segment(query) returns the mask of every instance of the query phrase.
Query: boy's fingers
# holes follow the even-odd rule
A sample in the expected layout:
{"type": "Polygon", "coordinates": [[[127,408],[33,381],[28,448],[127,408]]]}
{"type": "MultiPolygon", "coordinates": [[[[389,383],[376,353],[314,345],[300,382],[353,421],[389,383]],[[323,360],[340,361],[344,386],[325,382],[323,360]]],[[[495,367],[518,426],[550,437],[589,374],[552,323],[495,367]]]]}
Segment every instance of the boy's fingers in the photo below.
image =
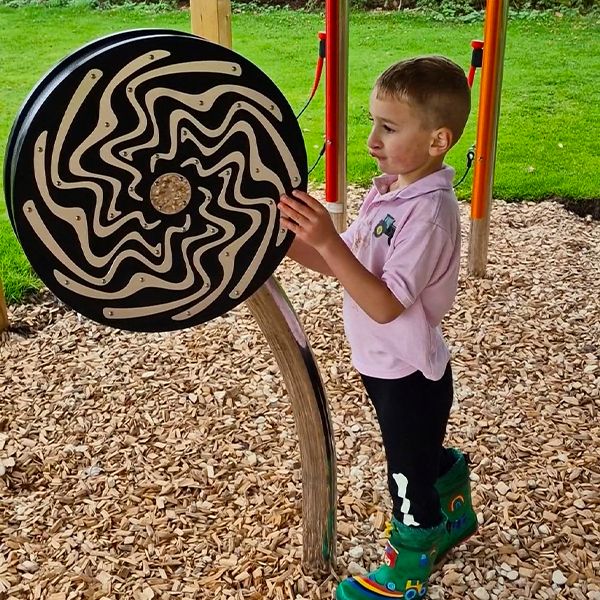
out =
{"type": "Polygon", "coordinates": [[[292,220],[282,216],[280,220],[280,222],[281,226],[288,230],[293,232],[295,234],[298,228],[297,224],[293,221],[292,220]]]}
{"type": "Polygon", "coordinates": [[[290,196],[282,196],[279,206],[281,211],[288,211],[286,212],[293,211],[298,215],[302,215],[305,219],[309,220],[314,211],[313,212],[312,208],[302,201],[297,200],[289,197],[290,196]]]}
{"type": "Polygon", "coordinates": [[[290,219],[297,223],[305,222],[307,219],[299,212],[290,206],[282,202],[279,206],[280,212],[283,216],[282,218],[290,219]]]}
{"type": "Polygon", "coordinates": [[[314,209],[316,207],[320,206],[320,202],[311,196],[307,193],[300,190],[296,189],[292,191],[292,195],[294,196],[304,203],[310,207],[314,209]]]}

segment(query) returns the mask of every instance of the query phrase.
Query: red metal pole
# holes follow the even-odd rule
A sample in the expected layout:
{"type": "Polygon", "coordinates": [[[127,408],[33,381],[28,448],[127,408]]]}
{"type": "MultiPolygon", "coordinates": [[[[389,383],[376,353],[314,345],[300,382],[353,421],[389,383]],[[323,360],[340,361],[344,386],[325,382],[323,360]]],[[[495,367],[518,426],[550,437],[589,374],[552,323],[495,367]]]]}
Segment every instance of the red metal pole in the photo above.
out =
{"type": "Polygon", "coordinates": [[[339,231],[345,229],[346,183],[347,119],[347,81],[348,59],[348,0],[326,0],[326,107],[325,194],[329,209],[339,231]]]}

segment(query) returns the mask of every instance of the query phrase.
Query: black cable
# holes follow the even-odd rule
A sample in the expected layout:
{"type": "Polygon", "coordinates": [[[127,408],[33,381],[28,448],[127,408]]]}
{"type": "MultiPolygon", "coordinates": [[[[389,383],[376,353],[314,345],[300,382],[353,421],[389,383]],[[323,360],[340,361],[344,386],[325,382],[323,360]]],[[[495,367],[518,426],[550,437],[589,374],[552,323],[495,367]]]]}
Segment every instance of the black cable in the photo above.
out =
{"type": "Polygon", "coordinates": [[[465,179],[472,165],[475,155],[475,147],[471,146],[467,153],[467,164],[466,169],[464,173],[458,182],[454,186],[453,184],[453,189],[456,189],[465,179]]]}
{"type": "Polygon", "coordinates": [[[314,97],[314,95],[311,95],[306,102],[304,106],[301,110],[296,116],[296,119],[299,120],[301,116],[308,107],[314,97]]]}
{"type": "Polygon", "coordinates": [[[326,147],[326,142],[325,142],[322,147],[321,151],[319,153],[318,157],[313,165],[310,169],[307,174],[310,175],[311,172],[315,169],[323,155],[324,155],[326,147]]]}

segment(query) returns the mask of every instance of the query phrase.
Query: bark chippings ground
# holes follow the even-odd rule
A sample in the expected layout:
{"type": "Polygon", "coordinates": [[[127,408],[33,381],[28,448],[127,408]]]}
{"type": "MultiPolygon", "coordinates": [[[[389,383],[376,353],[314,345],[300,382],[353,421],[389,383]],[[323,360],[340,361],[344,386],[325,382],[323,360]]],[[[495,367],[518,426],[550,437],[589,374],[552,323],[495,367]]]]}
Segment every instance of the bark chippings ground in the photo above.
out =
{"type": "MultiPolygon", "coordinates": [[[[0,336],[0,598],[68,600],[81,599],[330,599],[338,577],[371,569],[379,563],[389,502],[386,491],[384,459],[375,418],[350,363],[341,323],[341,294],[337,284],[284,262],[277,272],[309,335],[329,394],[336,437],[338,464],[338,574],[312,578],[301,569],[301,497],[300,460],[291,409],[271,352],[245,306],[196,329],[164,334],[134,334],[101,327],[74,314],[47,295],[9,311],[15,330],[0,336]]],[[[474,494],[481,525],[477,535],[455,551],[432,579],[431,599],[600,599],[600,285],[600,223],[568,213],[556,203],[494,205],[488,273],[485,279],[469,279],[463,269],[457,303],[443,326],[453,352],[457,402],[449,428],[449,442],[470,453],[474,494]]],[[[463,212],[465,241],[469,232],[467,206],[463,212]]],[[[351,205],[355,211],[360,193],[354,190],[351,205]]]]}

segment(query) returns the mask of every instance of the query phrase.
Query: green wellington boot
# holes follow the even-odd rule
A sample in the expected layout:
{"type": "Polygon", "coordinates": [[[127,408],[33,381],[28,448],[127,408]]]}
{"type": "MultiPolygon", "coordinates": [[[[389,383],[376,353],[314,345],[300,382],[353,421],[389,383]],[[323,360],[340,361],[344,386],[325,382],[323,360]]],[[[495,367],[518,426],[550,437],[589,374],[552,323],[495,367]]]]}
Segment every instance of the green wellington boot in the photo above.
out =
{"type": "Polygon", "coordinates": [[[446,534],[439,546],[438,556],[436,562],[442,559],[450,549],[468,538],[476,531],[478,526],[477,517],[472,505],[469,475],[469,468],[464,454],[458,450],[453,448],[449,450],[454,454],[456,460],[454,464],[446,474],[438,478],[435,485],[438,492],[442,511],[447,520],[446,526],[447,530],[446,534]]]}
{"type": "Polygon", "coordinates": [[[392,598],[409,600],[425,598],[428,580],[433,567],[433,562],[439,551],[439,543],[445,538],[446,528],[444,523],[430,529],[425,529],[404,525],[392,517],[390,537],[385,549],[384,565],[367,576],[350,577],[338,585],[336,592],[336,600],[375,600],[392,598]]]}

